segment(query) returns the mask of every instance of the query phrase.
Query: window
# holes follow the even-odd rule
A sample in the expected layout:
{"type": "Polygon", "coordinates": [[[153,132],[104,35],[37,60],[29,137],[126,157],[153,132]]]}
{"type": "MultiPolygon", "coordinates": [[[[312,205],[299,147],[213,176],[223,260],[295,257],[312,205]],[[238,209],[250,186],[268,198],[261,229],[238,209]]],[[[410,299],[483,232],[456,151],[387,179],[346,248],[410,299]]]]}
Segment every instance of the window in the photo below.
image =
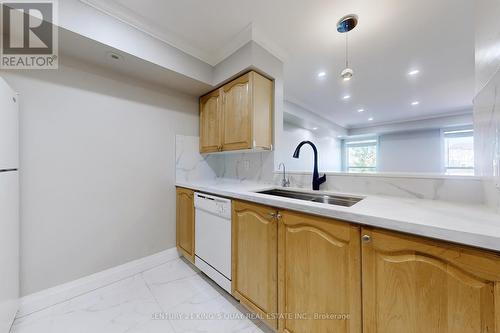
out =
{"type": "Polygon", "coordinates": [[[444,149],[446,174],[453,175],[474,175],[474,146],[473,129],[466,129],[466,130],[444,131],[444,149]]]}
{"type": "Polygon", "coordinates": [[[345,168],[347,172],[375,172],[377,167],[377,139],[372,140],[354,141],[349,141],[345,142],[345,168]]]}

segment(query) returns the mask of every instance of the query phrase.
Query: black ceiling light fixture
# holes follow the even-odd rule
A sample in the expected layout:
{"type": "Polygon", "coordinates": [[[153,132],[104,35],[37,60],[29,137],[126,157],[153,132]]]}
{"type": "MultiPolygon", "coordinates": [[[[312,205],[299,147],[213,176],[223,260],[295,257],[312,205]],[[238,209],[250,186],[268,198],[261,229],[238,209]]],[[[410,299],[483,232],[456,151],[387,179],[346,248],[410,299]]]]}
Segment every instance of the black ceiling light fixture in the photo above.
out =
{"type": "Polygon", "coordinates": [[[346,39],[346,51],[345,55],[346,61],[346,67],[341,71],[341,76],[344,81],[350,81],[354,73],[354,72],[349,66],[348,40],[348,33],[356,27],[358,23],[358,16],[354,14],[344,15],[338,22],[337,25],[337,31],[340,33],[345,33],[346,39]]]}

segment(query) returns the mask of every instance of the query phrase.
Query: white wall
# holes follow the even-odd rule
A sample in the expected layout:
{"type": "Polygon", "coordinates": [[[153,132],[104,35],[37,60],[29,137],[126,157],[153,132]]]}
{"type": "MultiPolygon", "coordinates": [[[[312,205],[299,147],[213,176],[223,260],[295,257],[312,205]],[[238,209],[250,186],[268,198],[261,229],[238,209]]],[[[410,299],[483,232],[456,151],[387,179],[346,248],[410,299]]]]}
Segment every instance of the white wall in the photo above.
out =
{"type": "Polygon", "coordinates": [[[475,10],[475,69],[476,87],[475,91],[477,95],[482,90],[498,71],[500,67],[500,24],[497,22],[500,15],[500,2],[497,0],[476,0],[474,8],[475,10]]]}
{"type": "Polygon", "coordinates": [[[500,213],[500,92],[500,26],[497,21],[500,13],[500,3],[495,0],[477,0],[475,8],[476,52],[475,56],[476,66],[476,95],[474,99],[475,162],[476,174],[483,177],[487,204],[500,213]]]}
{"type": "Polygon", "coordinates": [[[318,160],[319,172],[333,172],[341,170],[341,141],[336,138],[319,136],[310,131],[284,122],[283,143],[280,149],[282,152],[282,162],[284,162],[288,170],[293,171],[301,171],[312,172],[313,168],[313,151],[309,146],[304,146],[301,150],[300,157],[296,159],[292,157],[296,147],[302,140],[310,140],[317,146],[318,154],[318,160]]]}
{"type": "Polygon", "coordinates": [[[21,127],[21,204],[22,208],[21,253],[22,258],[21,279],[22,295],[28,294],[106,269],[175,246],[175,134],[196,135],[198,131],[198,110],[197,99],[122,77],[102,69],[93,68],[75,61],[65,60],[58,71],[0,72],[12,87],[20,93],[21,127]]]}
{"type": "Polygon", "coordinates": [[[443,172],[442,142],[440,130],[429,130],[425,131],[416,131],[381,135],[379,139],[378,172],[398,172],[421,173],[434,173],[438,174],[443,172]]]}
{"type": "Polygon", "coordinates": [[[500,70],[479,93],[475,98],[474,105],[475,157],[475,174],[484,177],[484,186],[488,205],[500,213],[500,92],[500,70]]]}

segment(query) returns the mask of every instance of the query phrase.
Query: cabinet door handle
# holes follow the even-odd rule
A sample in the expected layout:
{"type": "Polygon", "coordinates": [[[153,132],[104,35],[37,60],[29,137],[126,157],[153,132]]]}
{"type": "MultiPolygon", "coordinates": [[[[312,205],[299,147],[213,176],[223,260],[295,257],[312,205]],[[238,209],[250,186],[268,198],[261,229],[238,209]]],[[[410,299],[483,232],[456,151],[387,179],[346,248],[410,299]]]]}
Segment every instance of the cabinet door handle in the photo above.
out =
{"type": "Polygon", "coordinates": [[[270,212],[272,213],[268,213],[268,215],[271,219],[276,220],[278,220],[282,218],[282,215],[278,212],[270,212]]]}
{"type": "Polygon", "coordinates": [[[361,239],[362,239],[362,242],[366,244],[367,243],[371,242],[371,236],[367,235],[363,235],[361,239]]]}

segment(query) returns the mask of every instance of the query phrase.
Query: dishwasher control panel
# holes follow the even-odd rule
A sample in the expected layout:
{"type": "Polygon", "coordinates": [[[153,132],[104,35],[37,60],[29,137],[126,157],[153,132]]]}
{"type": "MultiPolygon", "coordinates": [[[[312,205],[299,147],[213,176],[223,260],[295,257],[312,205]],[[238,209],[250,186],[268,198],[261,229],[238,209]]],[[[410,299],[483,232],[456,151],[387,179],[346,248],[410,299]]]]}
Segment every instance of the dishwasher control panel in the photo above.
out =
{"type": "Polygon", "coordinates": [[[194,204],[196,209],[203,210],[207,212],[227,219],[231,219],[231,200],[210,195],[196,192],[194,198],[194,204]]]}

